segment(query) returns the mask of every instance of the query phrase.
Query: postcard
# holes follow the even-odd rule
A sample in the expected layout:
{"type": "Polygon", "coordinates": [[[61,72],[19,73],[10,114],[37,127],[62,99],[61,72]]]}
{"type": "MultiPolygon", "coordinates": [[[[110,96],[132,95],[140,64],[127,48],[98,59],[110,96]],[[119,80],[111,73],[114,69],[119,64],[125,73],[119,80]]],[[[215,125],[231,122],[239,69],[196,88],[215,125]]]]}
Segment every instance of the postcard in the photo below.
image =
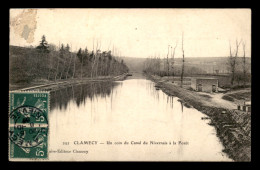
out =
{"type": "Polygon", "coordinates": [[[11,8],[10,12],[9,73],[9,137],[9,161],[50,161],[54,162],[69,161],[87,162],[92,161],[152,161],[175,162],[251,162],[251,9],[197,9],[123,8],[64,8],[11,8]]]}

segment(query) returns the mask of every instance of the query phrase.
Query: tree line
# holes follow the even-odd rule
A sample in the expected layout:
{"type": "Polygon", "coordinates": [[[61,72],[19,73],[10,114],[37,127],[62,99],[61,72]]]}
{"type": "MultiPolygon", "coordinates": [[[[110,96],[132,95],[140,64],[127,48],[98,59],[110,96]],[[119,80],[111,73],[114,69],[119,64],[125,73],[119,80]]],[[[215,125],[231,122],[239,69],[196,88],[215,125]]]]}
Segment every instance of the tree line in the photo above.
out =
{"type": "MultiPolygon", "coordinates": [[[[197,67],[193,67],[185,66],[184,63],[185,63],[184,56],[184,45],[183,34],[182,37],[181,47],[182,55],[182,65],[175,66],[175,60],[174,62],[175,52],[178,43],[176,41],[176,44],[174,48],[172,46],[168,45],[168,50],[166,57],[162,59],[157,55],[149,57],[148,57],[144,63],[143,70],[143,72],[154,75],[157,75],[162,77],[165,76],[169,77],[170,76],[180,76],[181,85],[181,87],[183,83],[183,79],[184,75],[205,74],[206,74],[206,71],[202,69],[197,67]],[[170,52],[169,50],[170,48],[171,50],[170,52]]],[[[236,48],[232,49],[230,44],[230,48],[229,55],[227,62],[227,69],[230,70],[229,78],[230,84],[231,87],[235,86],[235,80],[237,84],[239,86],[240,86],[242,81],[243,88],[244,87],[248,87],[246,86],[251,80],[251,76],[249,71],[248,73],[248,64],[246,59],[245,52],[246,43],[241,40],[240,42],[236,41],[235,47],[236,48]],[[241,57],[242,57],[242,62],[239,62],[238,57],[239,48],[242,43],[242,45],[243,53],[241,57]],[[243,69],[238,69],[238,67],[240,67],[243,69]]]]}
{"type": "MultiPolygon", "coordinates": [[[[174,65],[174,61],[175,53],[178,43],[178,41],[176,41],[176,44],[174,48],[172,46],[168,45],[168,50],[166,59],[163,60],[163,70],[161,70],[161,60],[159,57],[149,58],[145,61],[144,66],[144,70],[143,70],[145,73],[157,75],[162,76],[167,76],[169,79],[169,75],[170,76],[180,75],[180,79],[181,81],[180,85],[182,88],[183,84],[184,70],[185,66],[184,68],[185,59],[184,61],[185,56],[184,49],[184,40],[183,38],[184,36],[182,31],[182,43],[181,41],[182,48],[181,46],[182,54],[182,63],[181,70],[175,68],[174,65]],[[169,55],[169,51],[170,53],[170,57],[172,61],[170,63],[169,55]],[[170,46],[171,48],[171,53],[169,50],[170,46]],[[177,74],[176,73],[177,71],[177,74]]],[[[192,69],[194,69],[193,67],[192,69]]]]}
{"type": "Polygon", "coordinates": [[[53,81],[57,81],[67,79],[73,79],[94,78],[100,76],[114,76],[129,72],[128,71],[128,68],[121,57],[114,55],[111,50],[105,51],[101,51],[98,45],[94,51],[94,47],[90,52],[87,48],[83,49],[81,48],[76,52],[72,52],[71,45],[67,44],[67,45],[62,44],[57,47],[54,45],[48,43],[44,34],[39,44],[36,48],[27,48],[21,52],[16,52],[16,55],[11,54],[12,59],[10,60],[11,82],[29,82],[33,80],[38,79],[53,81]]]}
{"type": "Polygon", "coordinates": [[[240,41],[236,40],[235,48],[234,48],[232,52],[232,47],[230,42],[229,45],[229,49],[228,66],[229,71],[230,69],[231,75],[231,83],[230,81],[231,86],[234,86],[234,82],[235,80],[238,84],[239,86],[240,82],[243,82],[243,87],[246,87],[246,83],[249,81],[251,81],[251,76],[248,72],[247,69],[247,65],[245,53],[246,42],[241,39],[240,41]],[[238,60],[239,48],[241,44],[242,42],[242,47],[243,53],[242,58],[243,58],[241,63],[238,62],[238,60]],[[240,65],[242,65],[242,71],[237,69],[237,67],[240,65]]]}

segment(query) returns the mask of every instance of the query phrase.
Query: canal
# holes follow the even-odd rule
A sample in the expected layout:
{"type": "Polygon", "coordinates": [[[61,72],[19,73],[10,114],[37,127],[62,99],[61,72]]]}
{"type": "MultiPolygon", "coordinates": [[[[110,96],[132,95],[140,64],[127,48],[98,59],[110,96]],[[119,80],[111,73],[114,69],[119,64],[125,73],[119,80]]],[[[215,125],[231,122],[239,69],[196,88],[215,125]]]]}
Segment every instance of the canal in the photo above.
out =
{"type": "Polygon", "coordinates": [[[156,90],[152,81],[138,77],[115,82],[100,82],[71,86],[66,88],[51,92],[51,111],[49,115],[50,130],[49,135],[49,158],[52,160],[72,160],[91,161],[95,160],[104,161],[114,160],[123,161],[232,161],[222,151],[224,148],[217,136],[213,126],[208,125],[209,120],[201,120],[205,115],[193,108],[188,108],[183,105],[177,97],[169,96],[164,93],[160,90],[156,90]]]}

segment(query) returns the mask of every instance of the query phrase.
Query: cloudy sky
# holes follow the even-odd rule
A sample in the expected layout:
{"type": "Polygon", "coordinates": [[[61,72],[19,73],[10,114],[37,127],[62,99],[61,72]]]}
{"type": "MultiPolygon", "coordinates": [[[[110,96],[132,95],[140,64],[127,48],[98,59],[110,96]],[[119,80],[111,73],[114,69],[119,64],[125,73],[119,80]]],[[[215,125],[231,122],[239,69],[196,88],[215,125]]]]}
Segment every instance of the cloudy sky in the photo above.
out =
{"type": "MultiPolygon", "coordinates": [[[[229,56],[229,41],[234,48],[236,38],[239,42],[242,39],[246,44],[246,56],[251,56],[251,11],[248,9],[36,9],[10,9],[10,45],[20,45],[18,46],[37,45],[44,33],[48,42],[54,44],[58,45],[62,43],[67,44],[71,44],[73,51],[82,48],[87,48],[92,51],[93,44],[100,43],[102,51],[114,48],[121,53],[121,56],[136,57],[147,57],[157,55],[165,57],[167,53],[168,45],[174,46],[177,41],[176,57],[182,57],[181,48],[182,32],[184,35],[184,48],[186,57],[208,57],[229,56]]],[[[242,46],[239,54],[242,55],[242,46]]]]}

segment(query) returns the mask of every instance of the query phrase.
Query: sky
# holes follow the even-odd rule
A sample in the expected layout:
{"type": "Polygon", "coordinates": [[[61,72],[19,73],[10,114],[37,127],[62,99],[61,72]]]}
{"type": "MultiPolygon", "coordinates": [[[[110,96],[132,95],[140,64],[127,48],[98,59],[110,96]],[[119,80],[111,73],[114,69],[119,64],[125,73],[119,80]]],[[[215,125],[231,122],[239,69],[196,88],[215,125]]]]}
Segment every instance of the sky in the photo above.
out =
{"type": "MultiPolygon", "coordinates": [[[[145,58],[151,56],[166,57],[168,52],[168,47],[173,47],[177,44],[175,55],[176,59],[182,57],[182,34],[183,36],[183,46],[185,57],[223,57],[229,55],[229,48],[231,44],[232,52],[237,41],[241,41],[246,43],[246,56],[251,57],[251,9],[10,9],[10,45],[27,46],[31,45],[35,46],[38,45],[42,35],[46,35],[47,42],[58,46],[62,43],[71,45],[74,52],[80,48],[92,50],[94,41],[94,49],[99,42],[101,51],[112,50],[114,46],[114,51],[119,55],[129,57],[141,57],[145,58]]],[[[242,46],[240,46],[239,55],[243,55],[242,46]]]]}

